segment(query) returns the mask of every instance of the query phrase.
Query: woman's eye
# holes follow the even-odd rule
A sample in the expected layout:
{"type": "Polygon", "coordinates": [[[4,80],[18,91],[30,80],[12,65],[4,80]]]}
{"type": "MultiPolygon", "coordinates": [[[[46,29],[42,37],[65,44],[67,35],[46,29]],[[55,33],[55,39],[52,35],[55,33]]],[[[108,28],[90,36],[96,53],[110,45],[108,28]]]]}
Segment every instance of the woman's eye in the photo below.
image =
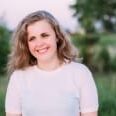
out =
{"type": "Polygon", "coordinates": [[[49,36],[49,34],[44,33],[40,35],[43,37],[44,38],[49,36]]]}
{"type": "Polygon", "coordinates": [[[31,37],[30,36],[29,41],[33,41],[35,38],[36,37],[31,37]]]}

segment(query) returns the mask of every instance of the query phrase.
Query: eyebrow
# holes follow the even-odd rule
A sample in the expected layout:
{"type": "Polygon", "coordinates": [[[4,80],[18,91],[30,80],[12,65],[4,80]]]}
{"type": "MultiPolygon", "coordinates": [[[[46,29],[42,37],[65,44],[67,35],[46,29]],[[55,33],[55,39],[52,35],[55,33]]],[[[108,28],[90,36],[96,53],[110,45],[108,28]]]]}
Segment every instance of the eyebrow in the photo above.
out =
{"type": "MultiPolygon", "coordinates": [[[[43,35],[50,35],[49,32],[44,32],[40,34],[40,36],[43,35]]],[[[31,35],[33,36],[28,36],[28,39],[31,38],[35,37],[35,35],[31,35]]]]}
{"type": "Polygon", "coordinates": [[[49,33],[48,32],[44,32],[39,35],[45,34],[49,35],[49,33]]]}

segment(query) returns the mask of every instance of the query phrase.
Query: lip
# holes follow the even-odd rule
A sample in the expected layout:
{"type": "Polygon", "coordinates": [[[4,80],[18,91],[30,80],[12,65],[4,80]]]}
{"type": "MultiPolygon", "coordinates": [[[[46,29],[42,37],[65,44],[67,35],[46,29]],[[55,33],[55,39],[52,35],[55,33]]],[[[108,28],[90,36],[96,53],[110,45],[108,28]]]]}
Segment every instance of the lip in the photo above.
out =
{"type": "Polygon", "coordinates": [[[41,49],[36,50],[37,52],[38,53],[42,55],[43,54],[47,53],[47,52],[49,48],[50,47],[46,47],[41,49]]]}

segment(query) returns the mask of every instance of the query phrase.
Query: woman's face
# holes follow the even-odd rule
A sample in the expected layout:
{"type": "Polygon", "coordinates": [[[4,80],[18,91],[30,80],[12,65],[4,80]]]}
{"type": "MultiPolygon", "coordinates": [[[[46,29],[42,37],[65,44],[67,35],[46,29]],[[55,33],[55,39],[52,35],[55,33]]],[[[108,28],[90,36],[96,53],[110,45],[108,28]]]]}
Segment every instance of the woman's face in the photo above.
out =
{"type": "Polygon", "coordinates": [[[45,61],[50,62],[52,60],[54,60],[54,58],[58,58],[57,55],[57,46],[56,39],[57,41],[56,35],[53,29],[49,23],[45,20],[40,20],[42,21],[38,21],[28,26],[27,28],[28,38],[27,36],[28,40],[28,46],[31,54],[36,58],[38,62],[47,62],[45,61]]]}

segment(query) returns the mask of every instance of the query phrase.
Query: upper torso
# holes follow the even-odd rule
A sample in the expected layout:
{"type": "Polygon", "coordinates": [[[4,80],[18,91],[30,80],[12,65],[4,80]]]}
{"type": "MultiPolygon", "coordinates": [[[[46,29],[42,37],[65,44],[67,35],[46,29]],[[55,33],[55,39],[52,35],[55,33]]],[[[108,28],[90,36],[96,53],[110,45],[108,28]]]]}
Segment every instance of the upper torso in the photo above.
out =
{"type": "Polygon", "coordinates": [[[27,69],[25,70],[27,71],[21,71],[17,72],[20,73],[18,79],[19,77],[19,86],[18,86],[20,90],[21,111],[23,116],[79,116],[80,108],[80,104],[81,94],[80,96],[82,81],[81,76],[83,72],[80,68],[81,66],[82,65],[77,66],[77,64],[72,62],[73,63],[67,64],[66,64],[58,69],[55,69],[57,70],[51,72],[43,71],[37,68],[37,66],[33,66],[27,69]]]}

